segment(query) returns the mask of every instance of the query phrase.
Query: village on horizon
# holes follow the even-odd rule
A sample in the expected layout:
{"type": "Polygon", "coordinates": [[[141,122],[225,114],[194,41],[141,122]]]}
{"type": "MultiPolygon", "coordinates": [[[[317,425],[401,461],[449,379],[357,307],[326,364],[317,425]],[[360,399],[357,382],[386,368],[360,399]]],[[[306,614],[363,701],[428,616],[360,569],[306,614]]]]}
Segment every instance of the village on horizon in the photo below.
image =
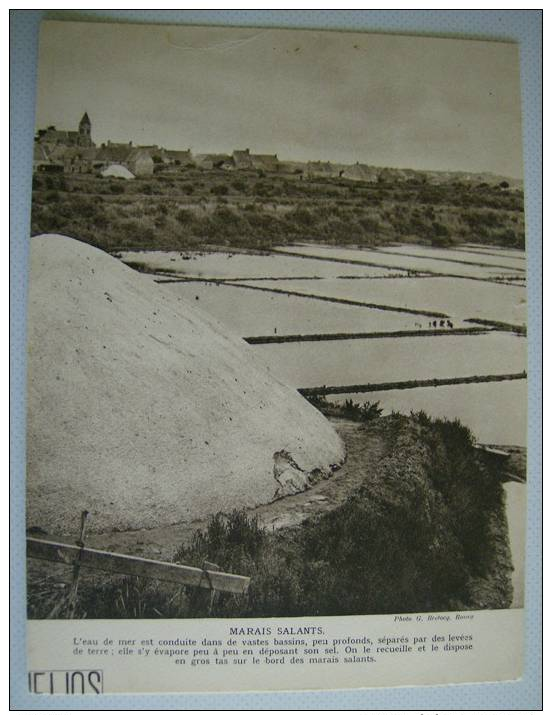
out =
{"type": "Polygon", "coordinates": [[[33,170],[42,172],[87,174],[100,172],[109,177],[111,168],[115,169],[113,176],[120,175],[121,167],[133,175],[125,177],[147,176],[166,171],[172,172],[185,170],[189,168],[214,169],[225,171],[248,170],[310,178],[334,178],[371,183],[420,181],[437,184],[459,181],[478,183],[482,182],[507,184],[501,188],[521,187],[523,181],[486,172],[482,173],[457,171],[432,171],[371,166],[364,163],[346,164],[324,161],[311,161],[303,162],[279,159],[277,154],[252,154],[249,148],[234,150],[230,153],[203,153],[193,154],[190,148],[172,150],[156,145],[134,145],[132,141],[125,143],[107,141],[98,146],[92,141],[92,123],[86,110],[76,130],[59,130],[53,125],[38,130],[34,141],[33,170]]]}

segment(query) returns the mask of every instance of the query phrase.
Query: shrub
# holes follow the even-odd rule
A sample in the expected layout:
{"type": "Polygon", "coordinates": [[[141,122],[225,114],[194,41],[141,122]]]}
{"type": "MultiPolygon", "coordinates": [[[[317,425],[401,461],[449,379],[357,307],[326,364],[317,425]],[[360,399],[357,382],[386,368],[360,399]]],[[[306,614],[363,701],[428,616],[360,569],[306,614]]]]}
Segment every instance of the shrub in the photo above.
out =
{"type": "Polygon", "coordinates": [[[290,220],[292,220],[298,225],[302,227],[311,227],[315,223],[315,219],[312,213],[308,209],[299,207],[295,209],[289,216],[290,220]]]}
{"type": "Polygon", "coordinates": [[[480,211],[475,210],[471,211],[465,212],[461,215],[462,220],[472,228],[477,229],[481,229],[482,227],[489,228],[494,228],[500,226],[501,222],[500,216],[495,212],[486,210],[480,211]]]}
{"type": "Polygon", "coordinates": [[[245,182],[241,180],[235,180],[232,182],[232,186],[236,191],[241,192],[245,192],[247,188],[247,186],[245,182]]]}
{"type": "Polygon", "coordinates": [[[309,395],[306,398],[312,405],[321,411],[327,410],[334,405],[327,400],[326,395],[320,394],[315,394],[309,395]]]}
{"type": "Polygon", "coordinates": [[[431,238],[431,242],[433,246],[442,246],[442,247],[450,245],[451,241],[449,229],[444,224],[434,221],[433,220],[432,225],[433,236],[431,238]]]}
{"type": "Polygon", "coordinates": [[[64,230],[66,225],[63,219],[57,212],[45,208],[41,210],[33,209],[31,221],[32,227],[32,234],[35,235],[42,233],[55,233],[64,230]]]}
{"type": "Polygon", "coordinates": [[[377,235],[380,230],[380,225],[377,220],[369,217],[358,218],[358,222],[363,229],[369,233],[377,235]]]}
{"type": "Polygon", "coordinates": [[[352,399],[346,399],[341,407],[341,411],[344,416],[359,421],[367,422],[381,416],[383,409],[379,407],[379,401],[372,403],[368,401],[361,405],[353,402],[352,399]]]}
{"type": "Polygon", "coordinates": [[[210,189],[210,193],[217,196],[223,196],[227,195],[229,191],[227,186],[222,184],[219,184],[214,186],[210,189]]]}
{"type": "Polygon", "coordinates": [[[95,202],[87,198],[76,196],[78,197],[73,197],[68,201],[63,202],[59,209],[60,215],[70,218],[80,219],[84,218],[89,219],[95,218],[101,210],[95,202]]]}
{"type": "Polygon", "coordinates": [[[518,246],[518,238],[515,232],[509,228],[504,230],[497,234],[497,238],[500,244],[506,246],[514,247],[518,246]]]}
{"type": "Polygon", "coordinates": [[[195,217],[194,213],[188,209],[182,209],[177,212],[176,217],[177,221],[183,225],[190,224],[194,221],[195,217]]]}
{"type": "Polygon", "coordinates": [[[260,181],[255,183],[253,187],[253,191],[256,196],[261,197],[269,197],[272,193],[270,186],[264,182],[260,181]]]}
{"type": "MultiPolygon", "coordinates": [[[[340,244],[357,243],[362,245],[381,244],[401,236],[410,241],[429,241],[436,245],[448,245],[453,236],[466,241],[524,247],[523,192],[512,188],[504,190],[496,186],[477,187],[461,181],[437,186],[420,184],[417,178],[410,183],[400,183],[391,178],[382,184],[352,183],[342,179],[302,181],[297,177],[268,176],[260,180],[256,171],[225,175],[221,172],[191,169],[186,176],[143,177],[131,182],[101,179],[93,176],[37,174],[33,180],[33,207],[55,203],[59,216],[55,221],[60,232],[81,237],[104,248],[106,241],[131,240],[123,226],[130,216],[137,219],[152,218],[145,223],[150,228],[158,221],[151,246],[157,243],[164,248],[181,249],[191,242],[194,246],[201,242],[258,248],[280,243],[318,239],[340,244]],[[105,211],[90,212],[78,204],[79,196],[96,203],[101,194],[120,197],[116,203],[107,200],[105,211]],[[250,203],[233,207],[227,199],[228,190],[253,196],[250,203]],[[240,220],[233,218],[223,221],[211,213],[214,196],[219,208],[231,210],[240,220]],[[194,195],[196,206],[188,214],[180,212],[177,203],[186,195],[194,195]],[[143,195],[163,194],[163,202],[150,202],[143,195]],[[268,198],[277,207],[287,210],[264,210],[268,198]],[[167,223],[156,220],[166,207],[167,223]],[[108,227],[110,239],[103,232],[108,227]]],[[[35,226],[52,223],[52,218],[35,211],[35,226]]]]}

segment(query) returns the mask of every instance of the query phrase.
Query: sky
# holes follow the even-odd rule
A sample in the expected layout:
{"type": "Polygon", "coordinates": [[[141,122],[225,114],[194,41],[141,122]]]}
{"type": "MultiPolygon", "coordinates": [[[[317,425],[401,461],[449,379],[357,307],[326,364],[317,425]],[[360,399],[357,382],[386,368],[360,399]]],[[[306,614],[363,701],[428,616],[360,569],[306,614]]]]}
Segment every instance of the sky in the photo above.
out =
{"type": "Polygon", "coordinates": [[[93,140],[157,144],[168,149],[192,149],[193,153],[224,152],[250,147],[251,153],[278,154],[278,158],[297,161],[318,160],[428,170],[487,172],[518,178],[523,178],[518,50],[514,43],[475,41],[380,34],[103,23],[48,22],[41,24],[36,120],[37,129],[52,125],[60,129],[76,129],[85,109],[91,118],[93,140]]]}

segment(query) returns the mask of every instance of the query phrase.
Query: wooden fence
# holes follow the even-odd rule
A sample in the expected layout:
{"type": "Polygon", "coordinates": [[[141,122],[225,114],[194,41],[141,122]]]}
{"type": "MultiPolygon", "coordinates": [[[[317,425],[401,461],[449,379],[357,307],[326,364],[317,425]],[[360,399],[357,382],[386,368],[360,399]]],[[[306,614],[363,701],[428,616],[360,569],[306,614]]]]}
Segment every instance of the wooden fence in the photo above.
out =
{"type": "Polygon", "coordinates": [[[83,546],[67,544],[27,537],[27,557],[59,563],[69,566],[87,568],[113,573],[144,577],[173,583],[183,586],[194,587],[237,594],[243,594],[247,592],[250,582],[249,577],[212,570],[213,564],[205,569],[94,549],[83,546]]]}

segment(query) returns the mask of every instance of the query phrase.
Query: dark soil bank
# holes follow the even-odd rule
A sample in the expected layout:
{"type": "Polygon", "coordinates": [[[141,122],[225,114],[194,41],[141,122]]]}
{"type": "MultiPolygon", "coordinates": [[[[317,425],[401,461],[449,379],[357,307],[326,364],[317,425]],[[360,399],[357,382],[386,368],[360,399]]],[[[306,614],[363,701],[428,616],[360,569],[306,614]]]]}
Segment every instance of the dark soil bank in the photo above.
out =
{"type": "MultiPolygon", "coordinates": [[[[77,616],[97,618],[124,617],[194,617],[335,615],[508,608],[512,599],[512,570],[502,482],[504,467],[482,458],[468,429],[457,422],[433,420],[422,413],[409,417],[394,415],[372,419],[363,424],[338,419],[336,423],[348,446],[348,460],[339,472],[302,493],[253,510],[215,516],[192,535],[190,525],[148,532],[106,535],[96,546],[152,555],[149,544],[166,559],[169,545],[182,544],[174,557],[177,562],[200,566],[208,559],[225,571],[251,576],[250,592],[244,597],[188,591],[146,580],[124,577],[108,580],[98,572],[81,579],[77,616]]],[[[45,617],[55,597],[48,578],[30,570],[29,589],[30,617],[45,617]]]]}

